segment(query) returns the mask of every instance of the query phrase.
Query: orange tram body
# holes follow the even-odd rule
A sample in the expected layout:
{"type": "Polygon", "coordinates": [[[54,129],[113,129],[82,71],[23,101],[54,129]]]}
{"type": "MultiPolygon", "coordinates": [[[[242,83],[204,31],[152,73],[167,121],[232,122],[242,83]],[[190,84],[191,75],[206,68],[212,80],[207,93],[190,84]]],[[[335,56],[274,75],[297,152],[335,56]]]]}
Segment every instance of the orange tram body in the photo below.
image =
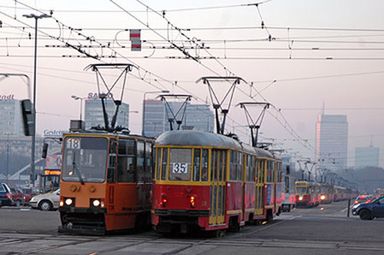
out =
{"type": "Polygon", "coordinates": [[[198,230],[214,233],[220,233],[226,230],[233,231],[239,231],[241,226],[247,223],[254,223],[273,219],[273,216],[280,213],[284,198],[282,176],[282,166],[281,159],[275,156],[269,151],[243,144],[231,137],[210,133],[189,130],[165,132],[156,139],[155,178],[153,185],[152,216],[152,223],[156,231],[162,233],[186,233],[198,230]]]}
{"type": "Polygon", "coordinates": [[[102,234],[113,231],[119,231],[137,228],[142,228],[146,225],[150,226],[150,218],[152,174],[152,151],[154,140],[149,138],[121,133],[95,132],[88,132],[84,131],[79,133],[68,133],[63,135],[63,162],[60,187],[60,205],[59,209],[61,222],[59,232],[71,233],[102,234]]]}

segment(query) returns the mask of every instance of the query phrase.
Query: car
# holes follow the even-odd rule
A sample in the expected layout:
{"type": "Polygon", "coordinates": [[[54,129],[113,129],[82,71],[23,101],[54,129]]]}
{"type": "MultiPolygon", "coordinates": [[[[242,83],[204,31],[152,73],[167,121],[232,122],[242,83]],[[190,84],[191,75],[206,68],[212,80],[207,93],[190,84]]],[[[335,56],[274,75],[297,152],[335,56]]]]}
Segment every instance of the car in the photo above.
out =
{"type": "Polygon", "coordinates": [[[29,205],[34,209],[38,209],[44,211],[49,211],[58,209],[59,205],[60,197],[60,188],[55,191],[37,195],[32,197],[29,202],[29,205]]]}
{"type": "Polygon", "coordinates": [[[12,205],[18,206],[26,204],[25,203],[25,197],[23,192],[18,188],[12,187],[10,188],[13,201],[13,203],[12,205]]]}
{"type": "Polygon", "coordinates": [[[25,205],[28,205],[30,200],[36,193],[33,193],[32,189],[30,188],[22,188],[22,191],[24,195],[24,201],[25,205]]]}
{"type": "Polygon", "coordinates": [[[0,183],[0,207],[3,206],[10,206],[14,205],[14,202],[11,190],[7,184],[5,183],[0,183]]]}
{"type": "Polygon", "coordinates": [[[373,196],[368,194],[361,194],[363,195],[358,195],[355,199],[353,203],[355,205],[363,203],[370,202],[373,198],[373,196]]]}
{"type": "Polygon", "coordinates": [[[382,196],[370,202],[363,203],[353,206],[352,210],[352,214],[354,215],[358,215],[362,220],[371,220],[375,218],[384,218],[384,196],[382,196]]]}

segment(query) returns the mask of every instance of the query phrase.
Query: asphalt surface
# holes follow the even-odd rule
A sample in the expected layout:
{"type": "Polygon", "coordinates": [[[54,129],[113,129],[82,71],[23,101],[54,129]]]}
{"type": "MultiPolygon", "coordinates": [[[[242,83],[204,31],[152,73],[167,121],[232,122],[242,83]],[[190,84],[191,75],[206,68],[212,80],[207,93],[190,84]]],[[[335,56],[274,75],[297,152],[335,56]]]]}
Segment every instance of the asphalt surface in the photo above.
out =
{"type": "Polygon", "coordinates": [[[49,212],[43,212],[26,208],[0,208],[0,254],[131,254],[138,254],[142,255],[151,254],[222,254],[270,254],[274,255],[289,254],[353,254],[384,254],[384,219],[376,219],[372,221],[363,221],[354,216],[347,217],[347,202],[339,202],[314,208],[302,209],[296,209],[289,213],[284,213],[275,219],[272,223],[248,226],[243,227],[239,233],[228,233],[222,238],[211,238],[196,236],[178,236],[171,238],[166,238],[151,231],[135,234],[104,236],[99,237],[89,236],[64,235],[57,232],[57,227],[60,223],[57,211],[49,212]]]}

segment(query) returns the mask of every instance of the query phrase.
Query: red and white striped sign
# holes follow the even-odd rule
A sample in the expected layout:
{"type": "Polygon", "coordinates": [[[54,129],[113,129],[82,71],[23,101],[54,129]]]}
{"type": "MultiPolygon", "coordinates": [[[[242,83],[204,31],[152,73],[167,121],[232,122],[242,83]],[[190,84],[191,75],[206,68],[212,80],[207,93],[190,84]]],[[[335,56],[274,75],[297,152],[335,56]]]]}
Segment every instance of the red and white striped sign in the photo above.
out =
{"type": "Polygon", "coordinates": [[[137,29],[131,29],[130,32],[131,50],[132,51],[141,51],[141,30],[137,29]]]}

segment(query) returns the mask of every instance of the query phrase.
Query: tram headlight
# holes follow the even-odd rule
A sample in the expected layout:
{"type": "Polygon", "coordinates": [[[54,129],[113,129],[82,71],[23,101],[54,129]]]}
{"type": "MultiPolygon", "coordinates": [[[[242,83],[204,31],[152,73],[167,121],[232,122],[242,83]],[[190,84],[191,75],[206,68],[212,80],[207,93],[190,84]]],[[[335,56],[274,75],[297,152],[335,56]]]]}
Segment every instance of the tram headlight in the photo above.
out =
{"type": "Polygon", "coordinates": [[[96,207],[100,206],[101,203],[100,200],[96,200],[98,199],[94,200],[93,200],[92,204],[94,204],[92,205],[96,207]]]}
{"type": "Polygon", "coordinates": [[[302,201],[303,200],[303,196],[299,196],[299,201],[302,201]]]}
{"type": "Polygon", "coordinates": [[[103,199],[91,199],[90,202],[91,206],[94,207],[99,207],[104,208],[104,203],[103,199]]]}
{"type": "Polygon", "coordinates": [[[321,200],[325,200],[326,196],[325,195],[321,195],[320,198],[321,200]]]}
{"type": "Polygon", "coordinates": [[[65,203],[68,207],[69,206],[73,204],[73,200],[71,198],[67,198],[66,200],[65,198],[65,203]]]}

